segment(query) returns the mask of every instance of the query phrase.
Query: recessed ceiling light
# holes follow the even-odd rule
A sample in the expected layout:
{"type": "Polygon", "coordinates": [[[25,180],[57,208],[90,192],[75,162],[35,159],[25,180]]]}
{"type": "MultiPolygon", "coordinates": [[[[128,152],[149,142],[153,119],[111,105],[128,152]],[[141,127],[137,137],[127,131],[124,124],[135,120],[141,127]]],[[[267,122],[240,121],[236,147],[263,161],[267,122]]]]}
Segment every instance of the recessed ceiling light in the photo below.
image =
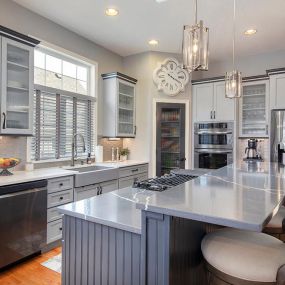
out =
{"type": "Polygon", "coordinates": [[[158,45],[158,41],[154,39],[150,40],[149,40],[148,44],[149,42],[149,45],[154,45],[152,46],[158,45]]]}
{"type": "Polygon", "coordinates": [[[105,12],[107,16],[117,16],[119,12],[117,9],[113,8],[107,8],[105,12]]]}
{"type": "Polygon", "coordinates": [[[244,34],[247,35],[253,35],[258,32],[257,31],[256,29],[255,29],[249,29],[245,31],[244,34]]]}

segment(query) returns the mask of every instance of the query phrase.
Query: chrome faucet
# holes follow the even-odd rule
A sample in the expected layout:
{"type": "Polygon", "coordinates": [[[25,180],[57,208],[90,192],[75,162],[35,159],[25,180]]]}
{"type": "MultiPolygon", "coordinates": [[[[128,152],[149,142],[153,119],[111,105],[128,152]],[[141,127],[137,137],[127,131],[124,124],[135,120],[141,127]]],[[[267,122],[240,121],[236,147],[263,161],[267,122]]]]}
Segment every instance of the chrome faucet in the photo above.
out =
{"type": "MultiPolygon", "coordinates": [[[[77,133],[73,135],[72,142],[72,151],[71,166],[74,166],[75,164],[75,144],[77,136],[81,137],[83,144],[83,152],[87,151],[86,150],[85,140],[82,134],[78,133],[77,133]]],[[[77,154],[77,147],[76,149],[76,156],[77,154]]]]}

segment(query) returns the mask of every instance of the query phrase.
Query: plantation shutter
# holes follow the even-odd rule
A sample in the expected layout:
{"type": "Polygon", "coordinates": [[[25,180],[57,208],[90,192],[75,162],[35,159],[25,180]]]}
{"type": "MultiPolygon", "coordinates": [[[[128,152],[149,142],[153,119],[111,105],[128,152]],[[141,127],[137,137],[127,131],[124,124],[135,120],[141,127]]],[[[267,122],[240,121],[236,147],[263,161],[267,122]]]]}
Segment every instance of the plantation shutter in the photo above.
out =
{"type": "Polygon", "coordinates": [[[34,98],[35,113],[34,120],[34,135],[31,146],[32,158],[34,160],[47,160],[52,159],[67,158],[71,157],[72,143],[73,134],[78,133],[82,134],[85,140],[86,148],[86,153],[83,153],[82,142],[78,140],[78,156],[82,155],[87,156],[88,153],[94,154],[94,100],[89,97],[82,99],[80,95],[78,99],[75,93],[72,97],[71,95],[61,94],[64,91],[52,92],[46,92],[45,90],[37,89],[34,98]]]}

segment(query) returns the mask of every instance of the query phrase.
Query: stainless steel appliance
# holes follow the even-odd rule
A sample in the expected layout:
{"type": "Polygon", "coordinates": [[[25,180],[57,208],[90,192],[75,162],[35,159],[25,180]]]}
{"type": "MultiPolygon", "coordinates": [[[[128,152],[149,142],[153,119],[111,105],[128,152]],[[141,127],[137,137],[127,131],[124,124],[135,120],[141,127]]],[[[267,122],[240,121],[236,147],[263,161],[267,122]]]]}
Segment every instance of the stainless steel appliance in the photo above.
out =
{"type": "Polygon", "coordinates": [[[46,244],[46,233],[47,211],[47,180],[40,180],[40,181],[4,186],[0,187],[0,269],[31,255],[41,251],[42,247],[46,244]]]}
{"type": "Polygon", "coordinates": [[[246,158],[245,156],[244,161],[254,161],[258,160],[262,161],[261,155],[258,153],[257,148],[258,140],[256,139],[252,139],[252,138],[248,140],[248,145],[245,149],[246,158]]]}
{"type": "Polygon", "coordinates": [[[217,122],[215,123],[195,123],[194,128],[194,168],[213,169],[217,169],[227,165],[233,162],[233,146],[234,126],[233,122],[217,122]]]}
{"type": "Polygon", "coordinates": [[[167,174],[163,176],[155,178],[151,178],[146,180],[140,181],[135,181],[133,185],[134,188],[147,189],[145,190],[160,191],[158,192],[164,191],[175,186],[182,184],[193,179],[197,178],[199,176],[195,176],[186,174],[178,174],[170,173],[172,174],[167,174]]]}
{"type": "Polygon", "coordinates": [[[285,152],[285,110],[283,109],[280,109],[276,110],[272,110],[271,113],[271,121],[270,142],[271,149],[270,153],[270,157],[271,161],[276,162],[282,163],[283,159],[283,155],[285,152]]]}

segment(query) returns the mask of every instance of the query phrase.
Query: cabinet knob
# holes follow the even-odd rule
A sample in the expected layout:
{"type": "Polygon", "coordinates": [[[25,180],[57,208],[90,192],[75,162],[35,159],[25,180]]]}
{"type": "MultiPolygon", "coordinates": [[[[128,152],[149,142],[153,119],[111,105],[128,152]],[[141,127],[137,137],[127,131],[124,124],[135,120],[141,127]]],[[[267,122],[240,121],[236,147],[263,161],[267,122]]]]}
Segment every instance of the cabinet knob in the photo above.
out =
{"type": "Polygon", "coordinates": [[[59,230],[62,231],[62,227],[60,227],[59,230]]]}
{"type": "Polygon", "coordinates": [[[63,197],[58,198],[61,200],[63,200],[63,197]]]}
{"type": "Polygon", "coordinates": [[[59,186],[62,187],[63,185],[63,183],[60,183],[59,186]]]}

